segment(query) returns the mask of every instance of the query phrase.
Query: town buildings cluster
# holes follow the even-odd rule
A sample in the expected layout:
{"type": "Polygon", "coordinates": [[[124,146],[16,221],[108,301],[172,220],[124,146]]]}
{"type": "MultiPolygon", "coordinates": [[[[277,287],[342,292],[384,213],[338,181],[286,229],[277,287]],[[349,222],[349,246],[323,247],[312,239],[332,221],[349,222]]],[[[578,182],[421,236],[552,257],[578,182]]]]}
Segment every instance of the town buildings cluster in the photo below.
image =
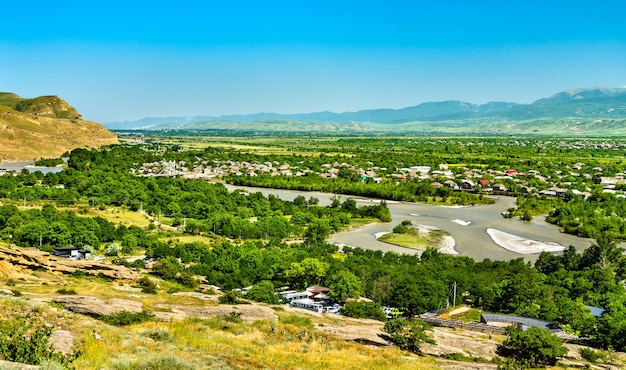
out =
{"type": "Polygon", "coordinates": [[[582,163],[577,163],[548,173],[544,170],[532,169],[521,171],[514,169],[501,170],[486,168],[470,168],[440,164],[434,169],[429,166],[418,165],[391,169],[375,166],[370,162],[368,167],[362,167],[344,162],[325,163],[315,169],[305,168],[287,163],[271,162],[257,163],[242,161],[215,161],[202,161],[192,164],[181,161],[164,161],[142,164],[132,172],[139,176],[163,176],[210,180],[234,176],[247,176],[252,177],[261,175],[294,177],[317,176],[331,180],[342,176],[342,172],[348,171],[354,181],[374,183],[391,182],[395,183],[414,180],[429,181],[434,188],[447,187],[451,189],[489,193],[512,194],[536,194],[540,196],[568,198],[573,194],[581,196],[585,199],[591,196],[593,189],[600,185],[603,193],[611,193],[621,197],[625,197],[623,190],[626,185],[626,173],[605,174],[606,170],[600,167],[591,167],[582,163]]]}

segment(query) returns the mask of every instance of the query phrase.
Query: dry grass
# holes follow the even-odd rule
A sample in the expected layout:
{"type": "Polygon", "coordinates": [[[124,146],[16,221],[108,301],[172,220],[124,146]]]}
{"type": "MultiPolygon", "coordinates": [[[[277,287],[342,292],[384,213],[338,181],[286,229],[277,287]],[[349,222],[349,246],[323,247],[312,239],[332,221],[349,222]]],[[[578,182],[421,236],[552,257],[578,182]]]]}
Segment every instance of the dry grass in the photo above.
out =
{"type": "Polygon", "coordinates": [[[201,243],[211,245],[222,241],[226,239],[223,238],[212,236],[194,235],[182,234],[180,235],[175,235],[163,236],[159,238],[162,241],[166,242],[171,240],[176,243],[188,244],[189,243],[201,243]]]}
{"type": "Polygon", "coordinates": [[[78,147],[97,147],[118,142],[116,135],[110,132],[104,127],[94,122],[79,120],[61,119],[25,114],[0,105],[0,125],[7,127],[0,131],[0,160],[8,161],[58,157],[63,153],[78,147]]]}
{"type": "Polygon", "coordinates": [[[157,354],[164,358],[175,358],[193,368],[227,368],[244,369],[261,368],[284,369],[428,369],[435,368],[430,359],[404,356],[405,354],[395,348],[374,348],[329,337],[316,331],[278,322],[258,321],[251,324],[230,322],[218,318],[209,320],[190,319],[171,323],[152,322],[134,326],[123,330],[98,324],[93,329],[98,335],[88,333],[84,339],[82,356],[72,365],[80,369],[121,368],[134,364],[144,363],[157,354]]]}
{"type": "Polygon", "coordinates": [[[65,207],[63,208],[59,207],[59,209],[65,209],[73,211],[79,216],[92,217],[101,217],[113,223],[128,226],[134,225],[145,229],[151,222],[143,215],[138,212],[125,209],[121,207],[107,207],[106,209],[102,210],[96,208],[78,207],[65,207]]]}
{"type": "MultiPolygon", "coordinates": [[[[77,369],[133,369],[154,360],[175,368],[225,368],[244,369],[261,368],[284,369],[434,369],[434,359],[413,356],[391,347],[378,348],[345,341],[322,333],[310,326],[297,324],[302,320],[269,321],[261,320],[250,323],[226,318],[198,319],[193,318],[170,322],[150,322],[124,327],[110,326],[92,318],[64,311],[58,305],[49,303],[34,303],[23,298],[43,298],[57,295],[56,291],[61,287],[74,290],[78,293],[103,298],[128,298],[130,292],[114,289],[112,283],[95,279],[61,278],[48,274],[49,284],[22,286],[10,284],[9,288],[32,291],[21,298],[0,298],[0,315],[12,315],[19,311],[43,316],[37,319],[52,322],[55,326],[72,332],[75,337],[76,349],[81,353],[71,366],[77,369]]],[[[194,298],[165,294],[149,295],[138,293],[145,297],[133,299],[143,302],[146,310],[159,303],[194,306],[213,305],[217,303],[194,298]]],[[[344,325],[342,318],[304,315],[317,324],[344,325]]],[[[278,310],[277,315],[286,317],[300,314],[278,310]]]]}

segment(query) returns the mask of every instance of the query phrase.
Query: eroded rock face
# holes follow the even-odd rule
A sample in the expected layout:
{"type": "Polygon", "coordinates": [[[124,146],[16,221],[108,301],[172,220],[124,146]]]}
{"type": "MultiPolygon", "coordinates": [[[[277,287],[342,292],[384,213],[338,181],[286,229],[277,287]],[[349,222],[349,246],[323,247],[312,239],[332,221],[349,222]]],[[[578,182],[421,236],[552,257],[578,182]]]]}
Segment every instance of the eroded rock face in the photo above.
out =
{"type": "Polygon", "coordinates": [[[124,311],[135,313],[142,312],[143,308],[141,302],[119,299],[110,299],[106,301],[95,297],[87,296],[62,296],[54,299],[55,302],[63,304],[66,309],[73,312],[97,317],[116,313],[124,311]]]}
{"type": "Polygon", "coordinates": [[[139,274],[123,266],[113,265],[108,265],[88,260],[81,260],[77,261],[50,255],[49,253],[35,250],[19,249],[0,247],[0,275],[10,276],[14,274],[22,274],[27,270],[44,269],[48,271],[66,274],[70,274],[81,270],[85,275],[102,276],[116,280],[130,281],[135,282],[140,278],[139,274]]]}

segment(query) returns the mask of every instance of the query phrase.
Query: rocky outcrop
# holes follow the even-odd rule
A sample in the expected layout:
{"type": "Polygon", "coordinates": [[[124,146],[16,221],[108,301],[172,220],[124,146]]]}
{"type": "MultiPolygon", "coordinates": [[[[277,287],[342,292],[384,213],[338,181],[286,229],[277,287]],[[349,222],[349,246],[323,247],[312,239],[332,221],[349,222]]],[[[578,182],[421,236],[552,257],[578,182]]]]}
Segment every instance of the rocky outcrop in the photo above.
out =
{"type": "Polygon", "coordinates": [[[239,315],[242,320],[249,322],[253,322],[257,320],[269,320],[273,321],[278,320],[278,317],[272,308],[265,306],[252,304],[248,305],[228,305],[206,306],[189,306],[165,304],[155,304],[153,308],[164,310],[152,312],[157,318],[164,321],[179,320],[188,317],[211,318],[215,317],[228,316],[233,312],[239,315]]]}
{"type": "Polygon", "coordinates": [[[317,329],[330,335],[350,341],[352,341],[364,344],[380,346],[386,346],[390,344],[386,339],[388,336],[383,330],[383,323],[371,325],[354,325],[346,324],[342,325],[324,324],[318,324],[317,329]]]}
{"type": "Polygon", "coordinates": [[[73,353],[74,341],[74,335],[70,331],[66,330],[57,330],[52,332],[49,339],[49,343],[55,353],[60,353],[64,355],[70,355],[73,353]]]}
{"type": "MultiPolygon", "coordinates": [[[[234,313],[243,320],[249,322],[253,322],[257,320],[267,320],[276,321],[278,317],[272,308],[265,306],[252,304],[248,305],[237,305],[195,306],[164,304],[155,304],[151,313],[158,319],[164,321],[181,320],[188,317],[209,318],[228,316],[234,313]]],[[[137,301],[121,299],[113,299],[105,300],[90,296],[61,296],[54,299],[55,302],[63,305],[69,311],[95,317],[112,314],[124,311],[135,313],[142,312],[143,306],[141,302],[137,301]]]]}
{"type": "Polygon", "coordinates": [[[143,306],[141,302],[121,299],[114,299],[104,300],[99,298],[88,296],[61,296],[54,299],[55,302],[63,305],[68,310],[73,312],[96,317],[113,314],[124,311],[135,313],[143,312],[143,306]]]}
{"type": "Polygon", "coordinates": [[[70,274],[79,271],[87,275],[102,276],[115,280],[130,281],[136,281],[140,278],[139,274],[123,266],[104,264],[89,260],[74,260],[53,256],[48,253],[35,250],[0,247],[0,274],[7,276],[26,274],[31,270],[43,269],[55,273],[70,274]]]}

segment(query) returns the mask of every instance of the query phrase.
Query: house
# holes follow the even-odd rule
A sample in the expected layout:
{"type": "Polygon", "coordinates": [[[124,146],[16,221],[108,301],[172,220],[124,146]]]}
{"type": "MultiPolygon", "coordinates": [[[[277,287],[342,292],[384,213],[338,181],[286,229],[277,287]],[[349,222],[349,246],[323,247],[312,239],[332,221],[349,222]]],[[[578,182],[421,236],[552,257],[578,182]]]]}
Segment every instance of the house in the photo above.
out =
{"type": "Polygon", "coordinates": [[[308,288],[307,287],[306,291],[311,293],[311,294],[310,298],[316,301],[324,301],[327,299],[327,295],[330,290],[329,288],[316,285],[308,288]]]}
{"type": "Polygon", "coordinates": [[[553,333],[562,333],[564,330],[557,325],[546,321],[524,317],[498,314],[481,314],[481,322],[489,325],[503,327],[515,325],[520,329],[525,330],[532,327],[549,329],[548,330],[553,333]]]}
{"type": "Polygon", "coordinates": [[[323,312],[338,313],[342,306],[336,304],[332,305],[327,301],[327,295],[330,290],[329,288],[318,286],[313,286],[308,288],[307,288],[305,292],[296,292],[290,291],[286,292],[281,292],[281,295],[285,298],[290,301],[291,306],[319,312],[323,312]]]}
{"type": "Polygon", "coordinates": [[[290,291],[286,291],[280,293],[281,296],[290,302],[292,302],[296,300],[308,299],[314,294],[308,291],[302,292],[290,291]]]}
{"type": "Polygon", "coordinates": [[[55,248],[52,252],[53,255],[61,257],[75,259],[75,260],[88,259],[92,257],[89,250],[77,248],[78,247],[68,247],[66,248],[55,248]]]}
{"type": "Polygon", "coordinates": [[[451,180],[446,180],[443,185],[452,189],[459,189],[459,187],[457,183],[451,180]]]}
{"type": "Polygon", "coordinates": [[[480,179],[478,183],[479,183],[480,186],[484,187],[488,187],[490,184],[489,180],[484,179],[480,179]]]}
{"type": "Polygon", "coordinates": [[[476,184],[472,181],[468,179],[466,179],[462,181],[461,187],[464,189],[473,189],[476,184]]]}
{"type": "Polygon", "coordinates": [[[495,191],[499,191],[503,192],[508,190],[507,189],[506,186],[500,183],[493,185],[493,190],[495,191]]]}

